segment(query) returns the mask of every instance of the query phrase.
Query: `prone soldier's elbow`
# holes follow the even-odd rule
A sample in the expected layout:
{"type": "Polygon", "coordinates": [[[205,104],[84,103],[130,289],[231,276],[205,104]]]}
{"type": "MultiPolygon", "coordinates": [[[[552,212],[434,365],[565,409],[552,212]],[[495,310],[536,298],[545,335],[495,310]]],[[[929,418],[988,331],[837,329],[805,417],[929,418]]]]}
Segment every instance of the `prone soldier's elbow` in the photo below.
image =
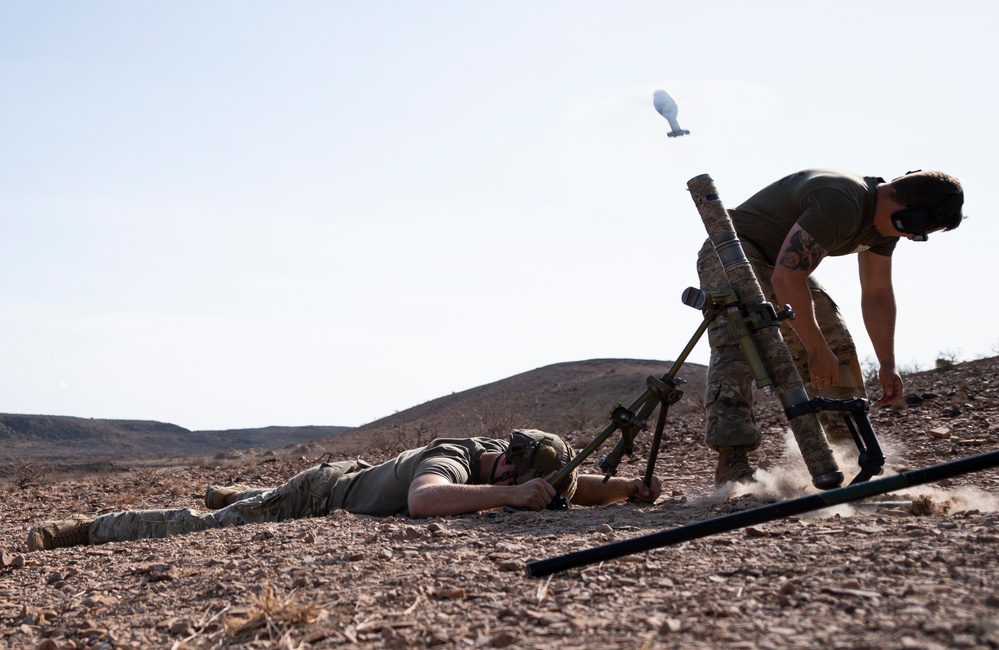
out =
{"type": "Polygon", "coordinates": [[[408,513],[411,518],[420,519],[430,516],[426,511],[425,507],[420,499],[415,499],[411,497],[408,501],[408,513]]]}

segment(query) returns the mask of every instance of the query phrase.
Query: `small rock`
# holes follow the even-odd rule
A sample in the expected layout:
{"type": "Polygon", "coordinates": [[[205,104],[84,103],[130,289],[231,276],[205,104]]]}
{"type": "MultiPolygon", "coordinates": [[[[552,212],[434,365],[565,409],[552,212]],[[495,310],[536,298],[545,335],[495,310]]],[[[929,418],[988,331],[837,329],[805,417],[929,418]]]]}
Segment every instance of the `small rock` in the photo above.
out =
{"type": "Polygon", "coordinates": [[[679,632],[682,628],[682,623],[679,619],[671,618],[667,618],[660,627],[659,630],[659,634],[670,633],[674,633],[679,632]]]}
{"type": "Polygon", "coordinates": [[[190,621],[184,620],[177,620],[170,626],[169,631],[171,635],[180,636],[189,636],[193,630],[190,621]]]}
{"type": "Polygon", "coordinates": [[[107,630],[105,629],[90,625],[77,630],[77,635],[86,638],[101,638],[107,636],[107,630]]]}
{"type": "Polygon", "coordinates": [[[331,512],[328,516],[328,518],[339,520],[344,519],[352,519],[356,517],[347,511],[342,509],[338,509],[331,512]]]}
{"type": "Polygon", "coordinates": [[[492,647],[506,647],[511,645],[517,641],[517,636],[513,631],[505,630],[496,634],[488,640],[488,645],[492,647]]]}
{"type": "Polygon", "coordinates": [[[2,553],[0,556],[0,569],[5,568],[19,568],[25,566],[25,558],[23,554],[14,554],[2,553]]]}
{"type": "Polygon", "coordinates": [[[949,427],[944,426],[931,429],[929,432],[930,436],[936,439],[946,439],[950,437],[951,431],[949,427]]]}
{"type": "Polygon", "coordinates": [[[391,532],[390,537],[394,539],[405,540],[414,540],[422,537],[423,533],[421,529],[413,526],[406,526],[391,532]]]}
{"type": "Polygon", "coordinates": [[[464,589],[460,587],[443,587],[435,592],[435,596],[440,599],[445,599],[449,600],[454,599],[465,599],[466,593],[464,589]]]}
{"type": "Polygon", "coordinates": [[[101,606],[108,606],[117,604],[118,600],[114,596],[100,595],[91,595],[84,599],[80,604],[85,608],[90,609],[101,606]]]}

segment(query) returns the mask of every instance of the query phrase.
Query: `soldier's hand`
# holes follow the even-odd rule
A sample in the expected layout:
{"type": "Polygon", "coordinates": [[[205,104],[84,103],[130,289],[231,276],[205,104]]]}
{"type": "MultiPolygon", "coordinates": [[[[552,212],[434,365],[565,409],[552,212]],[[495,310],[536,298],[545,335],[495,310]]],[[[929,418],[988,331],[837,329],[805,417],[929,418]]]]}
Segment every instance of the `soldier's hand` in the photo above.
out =
{"type": "Polygon", "coordinates": [[[824,349],[815,352],[809,351],[808,365],[811,382],[814,387],[820,389],[837,385],[839,382],[839,361],[834,352],[826,345],[824,349]]]}
{"type": "Polygon", "coordinates": [[[536,478],[523,484],[512,486],[507,505],[538,510],[545,509],[556,495],[556,489],[544,478],[536,478]]]}
{"type": "Polygon", "coordinates": [[[658,478],[653,476],[650,486],[646,486],[643,479],[636,478],[631,481],[629,485],[630,493],[629,500],[641,503],[653,503],[657,500],[661,493],[661,484],[658,478]]]}
{"type": "Polygon", "coordinates": [[[881,383],[883,391],[883,396],[876,401],[878,406],[887,406],[897,401],[903,397],[904,391],[904,385],[897,369],[882,367],[879,372],[879,379],[881,383]]]}

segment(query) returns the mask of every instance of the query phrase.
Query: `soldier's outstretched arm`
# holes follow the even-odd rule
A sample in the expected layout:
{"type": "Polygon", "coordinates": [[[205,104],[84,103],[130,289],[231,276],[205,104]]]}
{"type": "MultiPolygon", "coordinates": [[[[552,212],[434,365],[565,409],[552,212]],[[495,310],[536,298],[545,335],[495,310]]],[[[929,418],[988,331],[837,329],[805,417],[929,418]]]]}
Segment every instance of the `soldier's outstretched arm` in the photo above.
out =
{"type": "Polygon", "coordinates": [[[555,489],[542,477],[520,485],[458,484],[452,483],[442,476],[434,474],[423,474],[416,477],[411,484],[408,495],[408,510],[411,517],[420,518],[473,513],[507,505],[541,511],[555,496],[555,489]]]}
{"type": "Polygon", "coordinates": [[[604,505],[630,499],[644,503],[654,503],[661,493],[661,484],[658,478],[653,477],[651,486],[646,486],[642,479],[638,478],[630,479],[619,477],[611,477],[605,484],[603,475],[580,474],[577,479],[577,486],[576,491],[571,500],[573,504],[583,506],[591,506],[604,505]]]}
{"type": "Polygon", "coordinates": [[[858,261],[862,293],[861,302],[862,312],[867,330],[880,366],[879,377],[884,394],[878,401],[878,405],[887,405],[903,397],[904,387],[896,365],[894,343],[896,320],[896,304],[893,287],[891,257],[865,251],[858,254],[858,261]]]}

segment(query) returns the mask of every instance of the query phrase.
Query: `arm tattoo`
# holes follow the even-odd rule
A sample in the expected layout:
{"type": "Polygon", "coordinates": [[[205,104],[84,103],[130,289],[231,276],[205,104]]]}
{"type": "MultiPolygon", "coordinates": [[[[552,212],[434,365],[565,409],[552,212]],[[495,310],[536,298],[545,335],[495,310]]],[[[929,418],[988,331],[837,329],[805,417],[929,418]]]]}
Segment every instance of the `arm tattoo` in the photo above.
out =
{"type": "Polygon", "coordinates": [[[820,245],[804,230],[799,230],[791,236],[786,248],[782,252],[778,261],[783,268],[790,270],[800,270],[809,273],[813,271],[826,254],[825,249],[820,245]]]}

